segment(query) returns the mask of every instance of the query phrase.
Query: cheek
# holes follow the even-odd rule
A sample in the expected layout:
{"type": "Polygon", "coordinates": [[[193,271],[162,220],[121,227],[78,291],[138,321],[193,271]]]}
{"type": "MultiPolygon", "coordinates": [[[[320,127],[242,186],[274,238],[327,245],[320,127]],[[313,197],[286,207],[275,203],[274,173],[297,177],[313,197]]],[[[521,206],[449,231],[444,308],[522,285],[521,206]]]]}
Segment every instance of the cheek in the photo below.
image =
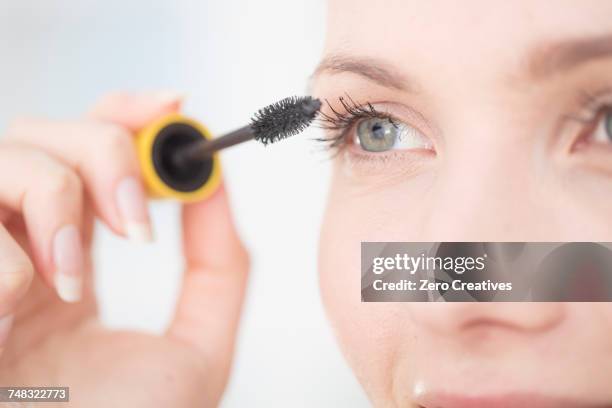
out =
{"type": "Polygon", "coordinates": [[[345,192],[334,180],[320,238],[319,261],[319,273],[321,294],[327,313],[343,352],[356,375],[371,399],[377,405],[383,405],[392,393],[392,385],[398,382],[397,375],[406,376],[411,372],[408,367],[411,354],[410,340],[414,337],[410,320],[407,316],[407,304],[391,303],[361,303],[360,242],[389,236],[393,230],[378,217],[370,217],[370,209],[377,209],[364,197],[359,200],[346,199],[345,192]]]}
{"type": "Polygon", "coordinates": [[[333,176],[320,238],[319,263],[321,289],[324,301],[330,310],[345,308],[344,312],[349,312],[361,304],[360,259],[361,241],[399,241],[406,240],[406,231],[410,230],[408,217],[403,217],[401,213],[402,201],[383,190],[372,192],[347,180],[342,171],[336,167],[333,176]]]}
{"type": "Polygon", "coordinates": [[[588,303],[577,303],[573,306],[586,311],[583,315],[587,318],[591,319],[595,316],[600,315],[601,317],[601,326],[605,334],[605,336],[612,345],[612,303],[599,303],[591,304],[595,307],[589,307],[592,306],[588,303]]]}

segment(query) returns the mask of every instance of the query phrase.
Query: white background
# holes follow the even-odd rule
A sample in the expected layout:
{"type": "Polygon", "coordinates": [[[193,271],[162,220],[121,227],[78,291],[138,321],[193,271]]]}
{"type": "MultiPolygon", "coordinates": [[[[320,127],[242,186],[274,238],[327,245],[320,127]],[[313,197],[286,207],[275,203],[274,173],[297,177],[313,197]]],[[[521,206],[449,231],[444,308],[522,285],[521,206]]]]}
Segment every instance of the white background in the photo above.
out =
{"type": "MultiPolygon", "coordinates": [[[[185,111],[206,123],[217,134],[244,125],[254,110],[288,95],[306,93],[307,78],[320,56],[324,33],[324,0],[225,1],[77,0],[0,0],[0,124],[2,128],[12,116],[25,113],[62,118],[78,116],[105,91],[119,89],[175,89],[187,95],[185,111]]],[[[223,164],[237,224],[254,260],[233,375],[224,402],[223,407],[357,407],[369,405],[339,352],[326,319],[319,296],[316,269],[317,236],[328,182],[329,160],[313,140],[316,130],[266,149],[252,143],[223,152],[223,164]]],[[[158,201],[151,206],[157,240],[151,245],[135,245],[113,236],[99,225],[95,253],[102,318],[108,326],[160,332],[169,320],[177,294],[181,267],[177,204],[158,201]]]]}

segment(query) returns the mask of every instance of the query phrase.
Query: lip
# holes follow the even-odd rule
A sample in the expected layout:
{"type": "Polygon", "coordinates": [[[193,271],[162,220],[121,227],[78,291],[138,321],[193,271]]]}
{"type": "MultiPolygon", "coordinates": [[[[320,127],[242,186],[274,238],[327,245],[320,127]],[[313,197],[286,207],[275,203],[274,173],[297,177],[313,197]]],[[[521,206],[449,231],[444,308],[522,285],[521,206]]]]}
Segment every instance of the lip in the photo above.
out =
{"type": "Polygon", "coordinates": [[[437,394],[430,394],[419,397],[417,403],[419,407],[424,408],[523,408],[527,407],[532,408],[611,408],[612,404],[593,404],[569,399],[545,396],[536,394],[521,393],[500,395],[478,396],[469,396],[454,394],[435,393],[437,394]]]}

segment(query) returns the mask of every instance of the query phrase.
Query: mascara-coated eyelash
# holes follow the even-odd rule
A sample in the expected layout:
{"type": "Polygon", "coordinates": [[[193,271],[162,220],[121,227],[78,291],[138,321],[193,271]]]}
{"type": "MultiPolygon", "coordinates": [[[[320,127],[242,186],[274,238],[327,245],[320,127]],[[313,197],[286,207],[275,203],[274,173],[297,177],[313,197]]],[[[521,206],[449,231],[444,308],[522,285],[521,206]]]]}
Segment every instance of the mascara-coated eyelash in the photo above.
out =
{"type": "Polygon", "coordinates": [[[350,96],[346,95],[346,98],[341,95],[338,99],[344,111],[341,112],[334,108],[327,99],[325,101],[331,113],[320,112],[318,122],[320,127],[325,130],[330,132],[330,135],[316,140],[326,143],[328,148],[333,149],[341,148],[346,142],[348,134],[352,129],[354,124],[361,119],[368,118],[387,119],[394,127],[398,126],[394,120],[390,115],[377,111],[371,103],[359,104],[354,101],[350,96]]]}

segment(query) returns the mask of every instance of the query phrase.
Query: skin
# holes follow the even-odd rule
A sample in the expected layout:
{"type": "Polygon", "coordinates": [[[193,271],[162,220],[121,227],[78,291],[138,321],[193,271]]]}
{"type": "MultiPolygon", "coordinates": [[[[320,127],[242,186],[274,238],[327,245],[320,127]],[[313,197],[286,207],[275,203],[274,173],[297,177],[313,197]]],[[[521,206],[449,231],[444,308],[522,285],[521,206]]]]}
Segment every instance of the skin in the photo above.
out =
{"type": "MultiPolygon", "coordinates": [[[[180,98],[165,93],[141,94],[114,93],[103,97],[85,117],[62,123],[36,119],[19,119],[11,126],[0,144],[0,155],[5,177],[0,177],[0,199],[3,208],[0,247],[3,261],[0,276],[0,317],[14,316],[13,324],[7,340],[0,347],[0,384],[16,386],[69,385],[71,406],[96,407],[121,406],[214,406],[218,404],[229,375],[236,333],[248,272],[248,256],[234,228],[224,187],[205,202],[183,206],[183,236],[185,263],[184,285],[174,318],[166,332],[160,336],[127,331],[107,330],[99,325],[92,283],[91,252],[93,218],[98,217],[119,236],[126,233],[112,191],[124,177],[139,177],[132,139],[133,133],[156,118],[180,109],[180,98]],[[73,304],[62,302],[53,288],[53,277],[57,272],[51,252],[53,233],[64,224],[78,225],[82,242],[84,289],[81,301],[73,304]]],[[[145,213],[140,221],[147,224],[149,216],[145,213]]]]}
{"type": "MultiPolygon", "coordinates": [[[[610,241],[612,200],[610,152],[604,143],[587,143],[579,150],[574,149],[586,125],[561,118],[584,113],[583,91],[595,93],[612,83],[612,61],[606,57],[569,67],[555,52],[534,63],[528,54],[556,49],[550,43],[611,33],[612,3],[604,1],[526,1],[501,2],[397,1],[330,0],[326,54],[378,62],[368,75],[327,67],[313,77],[313,93],[340,108],[335,98],[346,93],[359,102],[368,101],[401,121],[417,128],[434,148],[428,151],[398,151],[374,157],[349,144],[335,157],[332,182],[320,243],[320,282],[323,301],[344,353],[375,407],[429,405],[420,399],[440,391],[484,396],[536,392],[549,396],[584,401],[583,406],[612,401],[609,379],[612,374],[612,308],[604,304],[380,304],[359,302],[360,241],[610,241]],[[393,76],[380,84],[380,62],[393,76]],[[564,70],[552,72],[546,61],[555,61],[564,70]]],[[[4,229],[0,235],[3,273],[0,277],[0,316],[17,315],[0,360],[0,384],[70,384],[74,406],[168,406],[170,395],[174,406],[208,406],[217,404],[227,380],[249,260],[232,225],[223,188],[209,201],[184,207],[185,287],[175,319],[164,337],[105,330],[97,325],[89,256],[92,216],[97,216],[118,234],[124,234],[113,199],[113,188],[125,175],[138,176],[129,136],[161,114],[179,109],[179,99],[147,95],[113,94],[102,99],[87,116],[70,122],[71,133],[54,123],[30,119],[16,121],[0,145],[5,186],[0,184],[4,229]],[[84,245],[86,286],[82,302],[70,305],[61,302],[53,290],[54,265],[48,253],[53,232],[64,222],[78,223],[84,245]],[[35,205],[24,207],[24,201],[11,195],[15,186],[26,186],[35,205]],[[91,151],[75,142],[85,134],[91,151]],[[77,160],[101,156],[103,164],[77,160]]]]}
{"type": "Polygon", "coordinates": [[[431,142],[434,151],[399,150],[381,154],[366,153],[350,140],[333,159],[333,175],[320,242],[320,286],[326,309],[346,357],[375,407],[428,406],[423,397],[444,393],[482,397],[515,394],[534,394],[612,407],[612,307],[606,304],[571,303],[487,304],[360,303],[360,241],[609,241],[612,237],[612,162],[609,142],[589,139],[589,126],[564,117],[585,115],[584,93],[596,94],[612,85],[612,59],[609,50],[582,62],[564,54],[570,47],[555,44],[595,39],[610,46],[612,3],[605,1],[529,1],[495,2],[472,0],[467,2],[390,0],[380,3],[362,0],[330,0],[327,39],[323,62],[311,80],[315,95],[329,99],[335,110],[343,110],[336,98],[346,94],[359,103],[371,102],[377,110],[392,114],[397,121],[416,127],[431,142]],[[383,68],[392,75],[380,75],[383,68]]]}

